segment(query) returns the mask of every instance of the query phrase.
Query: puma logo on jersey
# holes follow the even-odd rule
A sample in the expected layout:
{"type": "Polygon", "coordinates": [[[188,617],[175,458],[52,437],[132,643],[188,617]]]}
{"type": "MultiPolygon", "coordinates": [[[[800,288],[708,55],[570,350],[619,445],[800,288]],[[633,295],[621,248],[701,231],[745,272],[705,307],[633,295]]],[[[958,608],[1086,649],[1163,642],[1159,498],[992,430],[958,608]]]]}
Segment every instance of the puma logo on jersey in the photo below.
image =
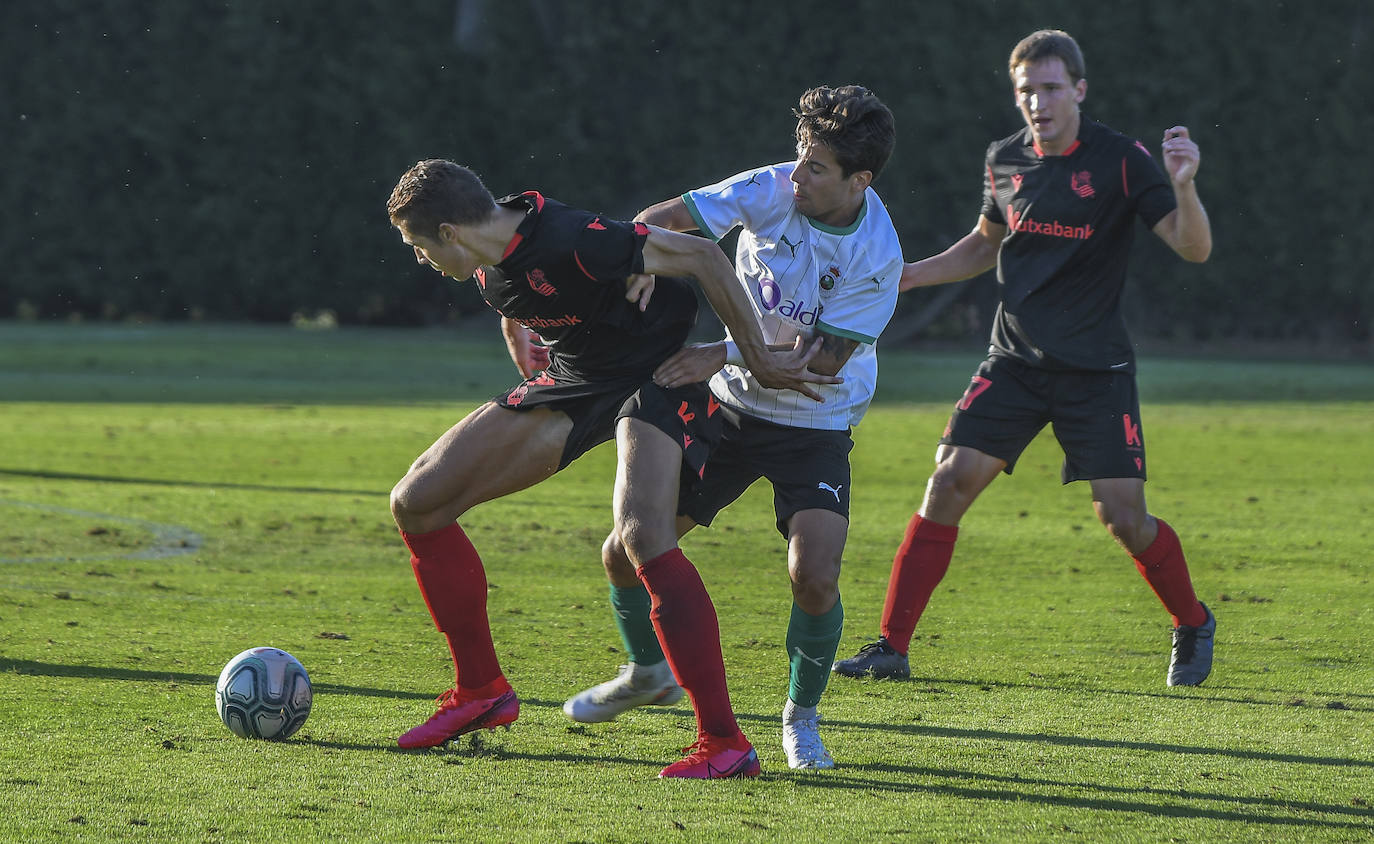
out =
{"type": "Polygon", "coordinates": [[[817,489],[828,491],[834,496],[837,503],[840,503],[840,491],[843,487],[843,485],[836,487],[822,481],[818,483],[817,489]]]}
{"type": "Polygon", "coordinates": [[[799,247],[804,244],[804,240],[794,243],[788,239],[786,235],[782,235],[780,238],[781,243],[789,248],[792,257],[796,257],[796,252],[799,247]]]}
{"type": "Polygon", "coordinates": [[[762,186],[757,180],[758,175],[759,174],[755,173],[751,175],[750,179],[746,182],[744,186],[762,186]]]}
{"type": "Polygon", "coordinates": [[[600,218],[598,217],[587,225],[587,228],[596,231],[606,231],[607,229],[605,225],[600,222],[600,218]]]}

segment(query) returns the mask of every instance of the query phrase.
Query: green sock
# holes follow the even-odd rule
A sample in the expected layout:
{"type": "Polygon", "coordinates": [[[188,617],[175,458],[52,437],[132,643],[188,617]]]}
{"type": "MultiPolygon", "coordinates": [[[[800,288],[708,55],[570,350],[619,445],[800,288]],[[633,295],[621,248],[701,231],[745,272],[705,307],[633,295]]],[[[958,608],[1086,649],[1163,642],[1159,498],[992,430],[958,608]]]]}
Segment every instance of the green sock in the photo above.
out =
{"type": "Polygon", "coordinates": [[[625,588],[610,584],[610,600],[620,634],[630,661],[636,664],[645,666],[659,664],[665,657],[650,619],[651,599],[646,589],[641,585],[625,588]]]}
{"type": "Polygon", "coordinates": [[[799,707],[814,707],[819,701],[828,683],[832,666],[842,634],[844,614],[842,604],[838,599],[833,609],[819,616],[811,616],[793,604],[786,640],[791,668],[789,698],[799,707]]]}

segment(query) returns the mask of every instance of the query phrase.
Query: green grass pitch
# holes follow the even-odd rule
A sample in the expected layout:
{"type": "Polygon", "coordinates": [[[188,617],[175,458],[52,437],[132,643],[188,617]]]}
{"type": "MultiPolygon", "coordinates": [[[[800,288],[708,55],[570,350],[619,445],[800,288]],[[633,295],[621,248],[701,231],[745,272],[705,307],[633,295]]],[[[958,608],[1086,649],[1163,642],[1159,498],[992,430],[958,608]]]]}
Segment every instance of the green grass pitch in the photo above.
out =
{"type": "MultiPolygon", "coordinates": [[[[783,640],[789,605],[782,541],[772,527],[770,493],[762,484],[685,544],[719,611],[733,703],[765,766],[754,781],[660,782],[655,773],[693,739],[689,708],[631,712],[609,725],[573,725],[559,709],[567,695],[611,676],[622,660],[597,551],[609,527],[613,453],[603,446],[545,485],[474,510],[463,522],[486,561],[497,652],[523,703],[514,729],[468,737],[443,750],[399,752],[394,737],[430,714],[433,697],[451,680],[446,651],[423,606],[387,509],[387,491],[416,455],[454,420],[515,379],[494,326],[449,332],[218,327],[0,325],[0,840],[947,841],[1371,841],[1374,829],[1374,369],[1364,364],[1146,358],[1141,378],[1151,470],[1147,501],[1180,532],[1199,594],[1219,616],[1216,669],[1202,688],[1165,688],[1169,620],[1129,561],[1094,520],[1086,486],[1058,484],[1059,450],[1046,432],[1011,476],[998,479],[965,519],[952,567],[915,634],[910,683],[833,680],[821,705],[823,734],[840,767],[828,772],[790,772],[780,749],[780,713],[788,685],[783,640]],[[222,664],[250,645],[277,645],[301,659],[315,683],[314,711],[302,731],[285,743],[239,740],[215,717],[213,687],[222,664]]],[[[875,633],[892,553],[919,498],[946,415],[980,357],[978,353],[882,352],[880,399],[855,436],[853,517],[844,568],[845,654],[875,633]]]]}

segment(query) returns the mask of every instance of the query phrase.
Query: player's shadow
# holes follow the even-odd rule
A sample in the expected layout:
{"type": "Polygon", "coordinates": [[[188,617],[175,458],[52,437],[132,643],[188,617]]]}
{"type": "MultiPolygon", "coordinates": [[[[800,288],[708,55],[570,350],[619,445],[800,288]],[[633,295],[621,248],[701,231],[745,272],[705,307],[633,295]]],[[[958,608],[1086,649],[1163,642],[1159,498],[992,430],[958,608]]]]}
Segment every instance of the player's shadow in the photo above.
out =
{"type": "MultiPolygon", "coordinates": [[[[765,768],[764,779],[790,778],[802,787],[902,794],[926,794],[974,800],[1013,801],[1059,807],[1260,824],[1275,829],[1293,827],[1367,831],[1374,822],[1374,810],[1354,806],[1143,786],[1119,786],[886,763],[843,765],[826,772],[794,772],[765,768]],[[1347,817],[1351,820],[1269,814],[1265,811],[1347,817]],[[1037,793],[1034,789],[1073,790],[1075,795],[1037,793]],[[1188,800],[1225,804],[1217,807],[1188,805],[1188,800]],[[950,785],[948,780],[963,781],[970,785],[950,785]]],[[[1374,761],[1336,756],[1320,756],[1051,734],[825,719],[827,728],[894,733],[918,738],[999,743],[1017,742],[1094,750],[1131,751],[1224,757],[1262,762],[1374,769],[1374,761]]],[[[404,750],[389,742],[349,742],[315,739],[306,731],[286,741],[340,750],[434,755],[447,764],[461,764],[466,759],[482,758],[563,764],[611,764],[652,770],[665,764],[664,759],[647,759],[578,752],[560,753],[529,753],[509,748],[500,730],[493,739],[481,733],[468,736],[442,749],[404,750]]],[[[209,674],[82,665],[66,665],[0,657],[0,673],[214,686],[218,678],[209,674]]],[[[324,683],[312,684],[316,694],[356,695],[411,700],[430,700],[428,693],[324,683]]],[[[775,728],[778,716],[738,712],[738,721],[763,729],[775,728]]],[[[523,707],[561,710],[561,701],[529,698],[521,701],[523,707]]],[[[677,707],[657,710],[660,715],[691,720],[692,710],[677,707]]]]}
{"type": "MultiPolygon", "coordinates": [[[[788,781],[800,788],[827,790],[838,789],[895,795],[921,795],[979,801],[1013,802],[1059,808],[1170,817],[1182,820],[1213,820],[1255,824],[1279,834],[1283,828],[1365,832],[1374,820],[1374,811],[1356,806],[1294,800],[1282,797],[1250,797],[1212,791],[1111,785],[913,765],[875,764],[841,765],[830,771],[793,771],[766,766],[759,779],[766,781],[788,781]]],[[[393,745],[313,740],[307,736],[292,739],[330,749],[393,753],[431,758],[442,764],[459,765],[478,759],[560,765],[615,765],[645,770],[646,777],[666,761],[586,752],[531,753],[512,748],[503,730],[491,735],[480,733],[463,737],[443,747],[405,751],[393,745]]],[[[997,740],[1019,740],[1056,738],[987,732],[985,737],[997,740]]],[[[556,702],[528,701],[530,705],[555,707],[556,702]]],[[[669,709],[666,714],[691,716],[689,712],[669,709]]],[[[1093,741],[1067,742],[1096,747],[1093,741]]]]}
{"type": "MultiPolygon", "coordinates": [[[[1326,698],[1343,703],[1328,708],[1356,711],[1374,712],[1374,694],[1349,691],[1263,689],[1230,686],[1217,682],[1212,678],[1202,690],[1149,691],[1106,687],[1096,689],[1075,684],[1074,690],[1085,694],[1121,696],[1173,701],[1190,700],[1211,703],[1230,703],[1251,706],[1271,706],[1284,707],[1307,706],[1306,698],[1326,698]],[[1257,693],[1292,696],[1286,701],[1255,699],[1257,693]],[[1349,705],[1342,702],[1349,700],[1368,702],[1363,705],[1349,705]]],[[[984,690],[1007,689],[1023,689],[1058,693],[1065,690],[1063,686],[1050,683],[1032,683],[967,679],[931,678],[914,676],[904,681],[866,679],[855,681],[867,688],[911,688],[936,694],[941,693],[940,686],[966,686],[984,690]]]]}
{"type": "Polygon", "coordinates": [[[1253,797],[1219,792],[1118,786],[914,766],[877,764],[841,767],[796,780],[806,788],[875,791],[900,794],[926,794],[970,800],[981,800],[1193,820],[1215,820],[1268,826],[1271,835],[1284,836],[1278,830],[1286,827],[1313,829],[1368,832],[1374,820],[1374,811],[1356,806],[1268,797],[1253,797]],[[944,780],[966,780],[970,785],[952,785],[944,780]],[[1042,790],[1070,791],[1074,794],[1046,793],[1042,790]],[[1192,805],[1204,802],[1218,805],[1192,805]]]}
{"type": "Polygon", "coordinates": [[[238,490],[287,493],[294,494],[318,494],[364,496],[385,496],[390,491],[379,489],[355,489],[276,485],[229,482],[214,482],[189,480],[111,476],[79,473],[14,469],[0,467],[0,475],[8,475],[53,480],[70,480],[100,483],[142,485],[219,490],[238,490]]]}
{"type": "MultiPolygon", "coordinates": [[[[26,675],[151,682],[214,686],[218,680],[218,675],[147,669],[134,669],[100,666],[54,664],[0,657],[0,673],[12,673],[26,675]]],[[[426,693],[312,682],[312,689],[315,694],[339,694],[414,700],[433,700],[434,694],[426,693]]]]}

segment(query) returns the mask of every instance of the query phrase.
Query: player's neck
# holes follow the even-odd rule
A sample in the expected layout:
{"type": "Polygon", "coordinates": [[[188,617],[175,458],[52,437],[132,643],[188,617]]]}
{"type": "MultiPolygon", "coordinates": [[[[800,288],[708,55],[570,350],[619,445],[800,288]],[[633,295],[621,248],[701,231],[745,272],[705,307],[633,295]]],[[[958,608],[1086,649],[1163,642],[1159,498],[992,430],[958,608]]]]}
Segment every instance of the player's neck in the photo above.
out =
{"type": "Polygon", "coordinates": [[[1082,125],[1081,113],[1075,113],[1070,126],[1053,141],[1040,144],[1040,151],[1043,156],[1060,156],[1065,154],[1077,143],[1082,125]]]}
{"type": "Polygon", "coordinates": [[[831,228],[840,229],[847,229],[855,223],[859,216],[866,200],[866,192],[860,192],[851,203],[832,210],[820,216],[809,218],[816,222],[831,228]]]}
{"type": "Polygon", "coordinates": [[[464,245],[474,252],[484,264],[493,265],[502,260],[520,224],[526,216],[523,211],[498,206],[494,215],[486,221],[475,226],[464,227],[461,238],[464,245]]]}

